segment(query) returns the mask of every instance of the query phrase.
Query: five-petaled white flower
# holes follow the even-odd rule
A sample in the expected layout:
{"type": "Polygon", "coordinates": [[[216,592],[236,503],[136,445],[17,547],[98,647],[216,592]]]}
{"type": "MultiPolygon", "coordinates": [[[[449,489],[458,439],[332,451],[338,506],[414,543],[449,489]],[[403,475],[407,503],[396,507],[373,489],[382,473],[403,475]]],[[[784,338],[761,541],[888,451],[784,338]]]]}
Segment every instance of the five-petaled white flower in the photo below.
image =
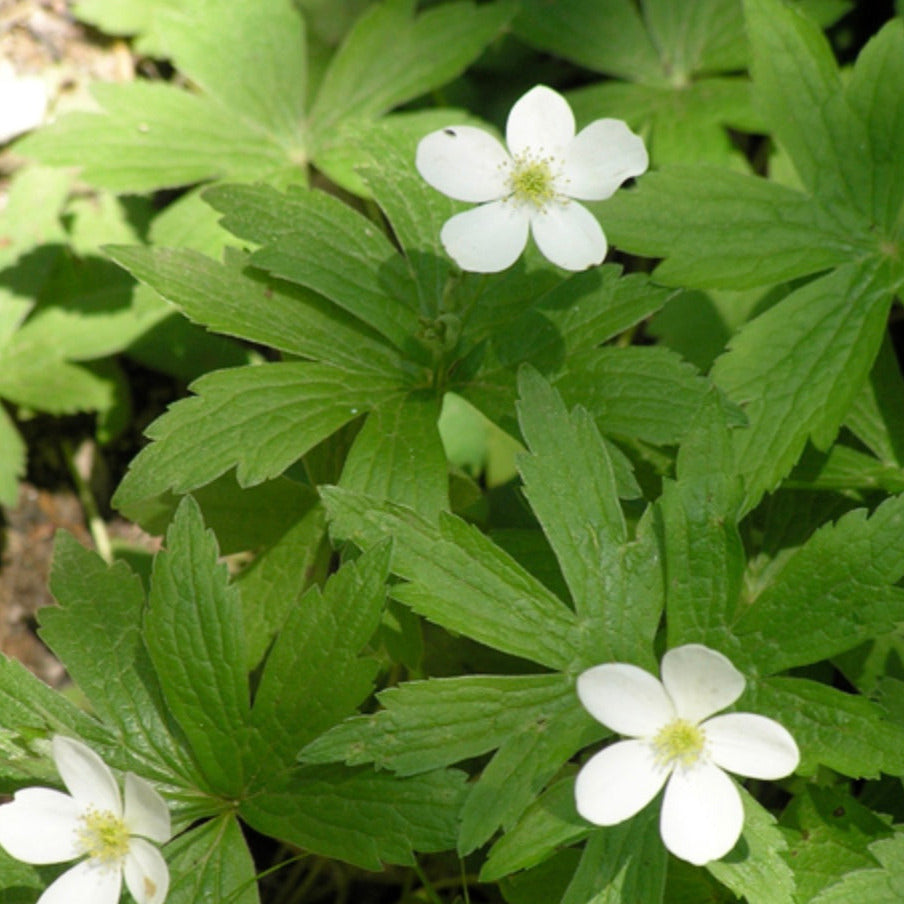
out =
{"type": "Polygon", "coordinates": [[[162,904],[167,894],[169,882],[168,868],[160,852],[148,839],[161,844],[172,836],[168,806],[148,782],[128,772],[125,777],[124,808],[116,780],[102,759],[82,742],[56,735],[52,742],[52,755],[58,771],[70,794],[43,787],[26,788],[16,793],[12,802],[0,806],[0,845],[14,858],[32,864],[49,864],[84,858],[54,881],[43,893],[36,904],[116,904],[121,896],[122,877],[137,904],[162,904]]]}
{"type": "Polygon", "coordinates": [[[739,791],[723,769],[747,777],[776,780],[793,772],[799,761],[799,749],[788,731],[772,719],[749,713],[733,713],[707,718],[736,701],[744,689],[745,679],[725,656],[702,645],[692,644],[670,649],[661,660],[661,682],[643,669],[624,663],[603,664],[589,669],[578,676],[577,691],[581,702],[593,717],[614,731],[633,738],[616,742],[591,757],[578,773],[575,789],[577,811],[586,819],[598,825],[614,825],[636,814],[666,785],[660,817],[660,832],[666,848],[678,857],[698,865],[722,857],[732,849],[740,835],[743,822],[743,809],[739,791]]]}
{"type": "Polygon", "coordinates": [[[607,250],[606,238],[596,218],[574,199],[593,201],[609,198],[627,179],[644,173],[649,165],[644,142],[619,119],[597,119],[576,135],[574,116],[565,98],[542,84],[525,93],[511,109],[506,126],[507,151],[491,134],[472,126],[451,126],[425,136],[418,145],[415,164],[423,178],[432,186],[453,199],[482,204],[447,220],[440,233],[444,248],[463,270],[488,273],[504,270],[516,261],[526,245],[529,230],[541,252],[552,262],[567,270],[582,270],[602,262],[607,250]]]}

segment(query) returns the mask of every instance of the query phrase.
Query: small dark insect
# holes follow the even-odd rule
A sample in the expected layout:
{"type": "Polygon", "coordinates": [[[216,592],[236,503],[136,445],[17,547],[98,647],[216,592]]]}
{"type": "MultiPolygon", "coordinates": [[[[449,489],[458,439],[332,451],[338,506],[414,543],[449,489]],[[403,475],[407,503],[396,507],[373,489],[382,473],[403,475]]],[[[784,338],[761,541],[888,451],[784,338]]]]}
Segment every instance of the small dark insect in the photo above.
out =
{"type": "Polygon", "coordinates": [[[450,128],[446,128],[443,130],[444,134],[445,134],[451,137],[457,137],[457,133],[452,129],[450,128]]]}

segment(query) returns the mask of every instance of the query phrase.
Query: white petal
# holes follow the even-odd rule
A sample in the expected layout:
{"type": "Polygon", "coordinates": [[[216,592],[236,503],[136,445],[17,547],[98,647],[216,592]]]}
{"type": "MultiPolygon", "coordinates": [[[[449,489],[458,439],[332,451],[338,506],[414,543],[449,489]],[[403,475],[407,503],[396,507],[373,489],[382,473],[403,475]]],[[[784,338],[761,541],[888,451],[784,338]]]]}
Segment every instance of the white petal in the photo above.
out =
{"type": "Polygon", "coordinates": [[[648,169],[649,157],[642,139],[631,131],[623,121],[615,119],[599,119],[580,131],[565,151],[564,175],[566,182],[564,192],[571,197],[584,200],[603,200],[608,198],[628,179],[642,174],[648,169]]]}
{"type": "Polygon", "coordinates": [[[127,887],[138,904],[161,904],[167,895],[169,884],[169,873],[165,860],[157,848],[142,839],[132,839],[130,850],[125,862],[125,878],[127,887]]]}
{"type": "Polygon", "coordinates": [[[58,771],[65,785],[77,802],[83,806],[88,805],[100,811],[109,811],[118,816],[122,815],[121,800],[119,790],[114,776],[101,758],[92,750],[83,743],[57,734],[52,741],[52,755],[58,771]]]}
{"type": "Polygon", "coordinates": [[[617,733],[635,737],[650,737],[675,717],[674,708],[660,681],[644,670],[636,666],[623,663],[610,663],[593,667],[582,673],[577,680],[577,693],[581,702],[593,717],[617,733]]]}
{"type": "Polygon", "coordinates": [[[629,740],[612,744],[590,758],[577,775],[575,785],[575,798],[577,810],[581,816],[597,825],[614,825],[636,814],[659,792],[668,776],[668,770],[656,764],[650,746],[641,741],[629,740]]]}
{"type": "Polygon", "coordinates": [[[515,262],[525,247],[528,235],[529,217],[523,208],[506,201],[495,201],[456,215],[446,222],[441,231],[441,239],[447,252],[463,270],[484,273],[498,272],[505,269],[515,262]]]}
{"type": "Polygon", "coordinates": [[[669,780],[665,791],[660,819],[660,832],[666,847],[676,856],[697,865],[721,858],[735,846],[743,825],[743,808],[738,790],[729,777],[712,763],[702,763],[686,770],[676,769],[669,780]]]}
{"type": "Polygon", "coordinates": [[[40,125],[45,118],[48,102],[48,89],[43,80],[36,76],[18,76],[10,63],[0,60],[0,96],[3,100],[0,104],[0,145],[15,137],[40,125]]]}
{"type": "Polygon", "coordinates": [[[507,190],[507,177],[511,164],[511,158],[499,141],[484,130],[469,126],[452,126],[426,135],[419,143],[416,154],[416,167],[423,178],[433,187],[448,196],[458,200],[473,202],[485,202],[503,197],[507,190]]]}
{"type": "Polygon", "coordinates": [[[697,722],[732,704],[742,694],[745,684],[744,677],[723,654],[697,643],[670,649],[662,658],[661,671],[663,684],[674,702],[679,717],[692,722],[697,722]]]}
{"type": "Polygon", "coordinates": [[[27,788],[16,793],[12,802],[0,806],[0,844],[14,859],[33,864],[43,864],[63,862],[77,858],[82,852],[76,841],[76,831],[83,808],[71,797],[56,790],[43,788],[27,788]]]}
{"type": "Polygon", "coordinates": [[[603,231],[595,217],[585,208],[575,201],[564,204],[550,204],[531,218],[531,230],[538,247],[547,259],[558,266],[571,271],[579,271],[602,263],[607,251],[607,243],[603,231]]]}
{"type": "Polygon", "coordinates": [[[45,891],[38,900],[36,904],[118,904],[121,892],[122,872],[119,868],[111,867],[88,860],[81,862],[57,878],[45,891]]]}
{"type": "Polygon", "coordinates": [[[562,158],[566,149],[575,136],[575,119],[568,103],[558,92],[539,84],[516,101],[509,114],[506,127],[506,141],[510,151],[516,156],[527,151],[542,156],[549,154],[562,158]]]}
{"type": "Polygon", "coordinates": [[[171,824],[169,810],[164,800],[148,782],[128,772],[125,777],[125,797],[124,820],[130,834],[142,836],[162,844],[171,838],[171,824]]]}
{"type": "Polygon", "coordinates": [[[701,726],[705,732],[708,753],[716,764],[733,773],[748,777],[762,779],[777,779],[788,775],[794,771],[799,762],[800,756],[798,747],[790,733],[776,721],[760,715],[747,713],[729,713],[709,719],[701,726]]]}

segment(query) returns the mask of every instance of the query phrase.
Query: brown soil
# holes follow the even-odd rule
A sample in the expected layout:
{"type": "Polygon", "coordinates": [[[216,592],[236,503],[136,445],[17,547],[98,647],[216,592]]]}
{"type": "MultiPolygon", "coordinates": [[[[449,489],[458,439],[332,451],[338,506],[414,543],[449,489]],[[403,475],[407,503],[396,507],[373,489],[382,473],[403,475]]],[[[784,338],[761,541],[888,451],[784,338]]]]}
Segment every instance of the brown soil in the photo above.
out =
{"type": "Polygon", "coordinates": [[[58,529],[68,530],[86,545],[90,545],[90,537],[84,523],[81,507],[74,493],[67,491],[48,491],[23,482],[20,489],[17,508],[4,510],[6,525],[3,538],[3,551],[0,560],[0,652],[21,662],[50,686],[58,686],[66,680],[63,668],[35,634],[37,609],[54,602],[48,587],[54,535],[58,529]]]}

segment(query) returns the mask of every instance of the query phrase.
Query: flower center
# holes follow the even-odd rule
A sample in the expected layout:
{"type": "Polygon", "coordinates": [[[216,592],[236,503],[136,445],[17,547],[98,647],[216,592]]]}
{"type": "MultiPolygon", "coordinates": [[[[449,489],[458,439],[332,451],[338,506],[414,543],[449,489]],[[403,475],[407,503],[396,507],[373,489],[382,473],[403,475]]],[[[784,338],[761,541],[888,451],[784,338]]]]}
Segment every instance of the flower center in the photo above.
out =
{"type": "Polygon", "coordinates": [[[111,865],[120,863],[128,853],[130,844],[130,834],[123,820],[110,811],[99,811],[90,809],[82,815],[77,831],[78,842],[84,853],[103,864],[111,865]]]}
{"type": "Polygon", "coordinates": [[[666,725],[657,733],[652,742],[657,761],[664,766],[679,766],[688,767],[696,763],[703,751],[705,743],[705,735],[702,729],[695,724],[682,719],[676,719],[666,725]]]}
{"type": "Polygon", "coordinates": [[[528,203],[541,210],[558,196],[555,185],[556,175],[553,170],[554,157],[538,157],[527,151],[515,157],[513,167],[508,177],[508,185],[511,197],[518,203],[528,203]]]}

